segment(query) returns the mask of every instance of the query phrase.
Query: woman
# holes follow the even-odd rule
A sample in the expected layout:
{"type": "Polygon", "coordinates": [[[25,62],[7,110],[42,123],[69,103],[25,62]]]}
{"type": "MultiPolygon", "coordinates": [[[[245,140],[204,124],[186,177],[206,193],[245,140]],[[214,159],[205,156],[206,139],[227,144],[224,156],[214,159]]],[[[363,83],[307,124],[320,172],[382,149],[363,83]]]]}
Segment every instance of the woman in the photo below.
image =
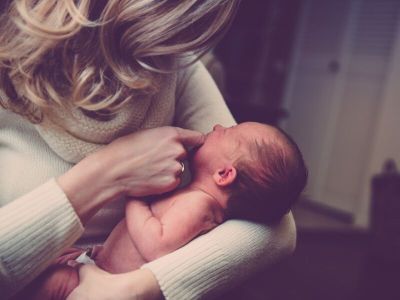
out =
{"type": "MultiPolygon", "coordinates": [[[[141,196],[169,191],[179,185],[182,168],[180,162],[186,155],[185,147],[200,146],[203,138],[196,130],[207,133],[216,122],[230,127],[234,122],[215,85],[201,64],[193,62],[192,55],[204,53],[214,44],[229,23],[237,4],[234,0],[184,1],[117,0],[100,1],[88,0],[76,1],[14,0],[7,7],[0,20],[0,101],[3,108],[0,112],[0,287],[3,296],[9,297],[30,282],[79,237],[78,245],[91,245],[102,241],[122,216],[123,195],[141,196]],[[163,127],[174,124],[191,130],[163,127]]],[[[240,221],[230,221],[175,252],[146,265],[139,271],[116,275],[107,274],[93,266],[85,266],[80,268],[80,286],[70,295],[70,299],[131,299],[133,295],[141,299],[158,299],[162,295],[168,299],[193,299],[213,295],[294,249],[294,225],[290,215],[279,224],[272,228],[240,221]]]]}

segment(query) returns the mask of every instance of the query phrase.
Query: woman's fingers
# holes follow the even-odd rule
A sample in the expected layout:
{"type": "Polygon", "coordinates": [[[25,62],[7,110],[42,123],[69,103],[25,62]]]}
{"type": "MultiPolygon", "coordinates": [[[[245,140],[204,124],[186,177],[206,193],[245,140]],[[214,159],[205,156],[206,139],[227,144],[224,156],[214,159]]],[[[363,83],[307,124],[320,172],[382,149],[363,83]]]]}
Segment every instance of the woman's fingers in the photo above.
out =
{"type": "Polygon", "coordinates": [[[167,142],[168,144],[164,146],[165,155],[170,158],[175,160],[178,162],[185,160],[187,156],[187,151],[186,149],[181,142],[173,140],[167,142]]]}
{"type": "MultiPolygon", "coordinates": [[[[205,138],[203,134],[195,131],[173,127],[162,127],[139,131],[119,138],[87,158],[85,164],[89,165],[89,169],[81,164],[84,174],[88,173],[89,178],[86,185],[92,187],[88,192],[86,198],[102,199],[103,195],[107,196],[107,200],[115,199],[121,195],[126,195],[139,197],[154,194],[164,193],[172,190],[180,184],[180,177],[182,173],[182,167],[180,162],[187,158],[187,147],[194,147],[199,146],[203,143],[205,138]],[[96,188],[101,186],[100,193],[96,188]],[[100,196],[95,195],[99,192],[100,196]]],[[[79,188],[80,182],[74,179],[69,180],[74,184],[73,188],[69,188],[61,176],[59,182],[63,189],[70,198],[79,193],[73,190],[83,190],[74,187],[76,184],[79,188]]]]}
{"type": "Polygon", "coordinates": [[[163,178],[158,180],[158,186],[153,189],[151,194],[162,194],[170,191],[173,190],[178,187],[181,182],[181,180],[180,176],[168,175],[163,178]]]}
{"type": "Polygon", "coordinates": [[[185,169],[184,163],[182,161],[178,161],[175,165],[174,168],[174,172],[176,177],[179,178],[180,178],[183,173],[185,169]]]}
{"type": "Polygon", "coordinates": [[[116,274],[111,274],[104,271],[94,265],[85,265],[80,267],[79,274],[79,284],[66,299],[69,300],[87,300],[92,299],[101,300],[116,299],[120,300],[139,299],[163,299],[160,288],[154,275],[148,270],[142,269],[126,273],[116,274]]]}
{"type": "Polygon", "coordinates": [[[185,146],[192,147],[200,146],[204,143],[205,139],[205,135],[204,134],[199,132],[181,128],[177,127],[176,128],[178,136],[178,140],[185,146]]]}

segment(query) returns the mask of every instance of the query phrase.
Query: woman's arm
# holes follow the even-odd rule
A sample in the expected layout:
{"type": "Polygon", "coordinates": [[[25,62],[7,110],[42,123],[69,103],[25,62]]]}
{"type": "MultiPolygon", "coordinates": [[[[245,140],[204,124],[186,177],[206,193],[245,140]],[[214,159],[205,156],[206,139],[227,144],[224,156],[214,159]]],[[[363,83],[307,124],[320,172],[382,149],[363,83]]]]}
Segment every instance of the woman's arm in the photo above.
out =
{"type": "Polygon", "coordinates": [[[195,239],[185,246],[176,251],[143,266],[140,270],[116,275],[108,273],[92,265],[81,266],[79,274],[80,278],[80,284],[71,294],[67,300],[94,299],[124,299],[147,300],[158,300],[164,297],[168,300],[181,299],[189,300],[193,299],[214,298],[268,265],[293,252],[295,245],[295,226],[291,214],[284,217],[280,223],[272,227],[268,227],[243,221],[228,221],[210,232],[195,239]]]}
{"type": "Polygon", "coordinates": [[[224,223],[208,233],[197,238],[178,250],[145,265],[141,268],[151,270],[157,279],[165,298],[169,300],[180,299],[207,299],[215,297],[247,279],[252,275],[295,251],[296,232],[292,214],[287,214],[278,225],[270,227],[245,221],[231,220],[224,223]]]}
{"type": "Polygon", "coordinates": [[[0,293],[6,299],[21,289],[38,275],[57,257],[62,253],[64,249],[73,244],[83,232],[83,227],[71,204],[55,180],[52,179],[25,195],[0,208],[0,293]]]}
{"type": "Polygon", "coordinates": [[[138,270],[121,274],[110,274],[93,265],[82,265],[79,270],[80,285],[68,296],[67,300],[72,300],[93,299],[100,300],[107,299],[130,300],[159,300],[163,299],[158,283],[153,274],[148,270],[138,270]]]}
{"type": "Polygon", "coordinates": [[[182,166],[180,162],[187,156],[185,146],[200,146],[204,141],[204,135],[194,131],[171,127],[156,128],[144,130],[119,138],[97,152],[87,157],[64,174],[58,178],[58,182],[72,204],[84,224],[104,205],[120,195],[138,197],[154,194],[160,194],[171,190],[179,186],[182,166]]]}
{"type": "MultiPolygon", "coordinates": [[[[231,220],[193,241],[182,248],[142,267],[151,270],[155,275],[160,285],[164,295],[168,299],[198,299],[204,296],[209,296],[228,289],[232,284],[237,283],[294,251],[296,240],[296,231],[292,214],[287,214],[280,223],[272,227],[243,221],[231,220]]],[[[199,62],[179,73],[178,78],[176,116],[175,121],[177,126],[207,132],[217,123],[227,126],[235,125],[235,122],[214,82],[203,65],[199,62]]]]}
{"type": "Polygon", "coordinates": [[[180,183],[181,164],[178,162],[186,156],[184,145],[200,145],[203,140],[203,135],[197,132],[169,127],[156,129],[150,129],[120,138],[97,152],[87,157],[56,180],[51,180],[25,195],[0,208],[0,290],[5,298],[20,290],[31,281],[82,234],[83,226],[99,208],[121,195],[141,196],[156,192],[162,193],[175,187],[180,183]]]}
{"type": "MultiPolygon", "coordinates": [[[[122,274],[124,280],[114,280],[106,274],[101,273],[108,278],[106,290],[99,296],[96,282],[95,273],[101,270],[84,267],[92,276],[87,276],[85,281],[74,291],[69,300],[81,299],[75,295],[96,295],[101,299],[107,299],[106,291],[112,294],[116,291],[123,291],[125,298],[121,295],[121,299],[158,299],[161,288],[163,294],[166,299],[199,299],[205,297],[215,296],[239,283],[258,271],[286,256],[294,251],[296,240],[296,231],[292,215],[288,213],[280,223],[270,227],[245,221],[231,220],[226,222],[210,232],[194,240],[176,251],[143,266],[140,271],[150,270],[145,277],[139,277],[147,282],[137,298],[128,298],[135,290],[135,286],[138,278],[129,273],[122,274]],[[131,282],[130,288],[122,287],[116,288],[118,282],[131,282]]],[[[208,132],[216,122],[228,126],[235,123],[213,81],[203,66],[199,63],[180,73],[177,94],[176,125],[208,132]]]]}

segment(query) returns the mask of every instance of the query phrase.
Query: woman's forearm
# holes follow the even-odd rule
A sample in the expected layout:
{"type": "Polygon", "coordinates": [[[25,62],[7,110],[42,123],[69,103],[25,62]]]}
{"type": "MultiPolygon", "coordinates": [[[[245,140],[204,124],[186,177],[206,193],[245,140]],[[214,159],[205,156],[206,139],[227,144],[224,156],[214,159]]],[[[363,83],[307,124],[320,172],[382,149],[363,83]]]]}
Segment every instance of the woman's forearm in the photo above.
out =
{"type": "Polygon", "coordinates": [[[174,189],[180,183],[181,167],[180,161],[185,158],[187,154],[184,146],[200,146],[204,141],[204,135],[198,132],[170,127],[149,129],[134,133],[117,139],[97,152],[87,157],[57,179],[58,184],[64,191],[83,223],[87,222],[103,205],[121,195],[140,197],[151,194],[160,194],[174,189]]]}
{"type": "Polygon", "coordinates": [[[107,173],[105,169],[107,167],[98,153],[96,153],[83,160],[61,176],[57,178],[57,182],[66,195],[74,208],[82,223],[84,224],[105,204],[120,194],[122,190],[117,186],[110,185],[110,180],[107,180],[107,173]]]}
{"type": "Polygon", "coordinates": [[[193,300],[203,298],[213,298],[234,286],[293,252],[296,241],[296,231],[292,215],[288,213],[280,223],[273,226],[269,226],[236,220],[230,220],[222,224],[206,234],[202,235],[176,251],[147,264],[142,267],[151,270],[158,280],[166,300],[179,299],[193,300]]]}
{"type": "Polygon", "coordinates": [[[0,291],[5,299],[20,290],[37,276],[58,256],[62,253],[65,248],[71,246],[82,234],[83,228],[73,208],[64,193],[53,178],[35,189],[0,208],[0,291]]]}

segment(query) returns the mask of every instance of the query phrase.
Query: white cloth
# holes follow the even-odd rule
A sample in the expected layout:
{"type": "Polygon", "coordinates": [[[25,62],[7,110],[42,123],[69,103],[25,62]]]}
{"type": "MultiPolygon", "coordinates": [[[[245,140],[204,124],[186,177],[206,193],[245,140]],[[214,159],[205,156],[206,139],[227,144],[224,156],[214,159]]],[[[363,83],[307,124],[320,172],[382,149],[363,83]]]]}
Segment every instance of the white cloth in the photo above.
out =
{"type": "Polygon", "coordinates": [[[91,264],[95,265],[95,261],[88,256],[86,251],[84,252],[75,259],[76,262],[83,264],[91,264]]]}

